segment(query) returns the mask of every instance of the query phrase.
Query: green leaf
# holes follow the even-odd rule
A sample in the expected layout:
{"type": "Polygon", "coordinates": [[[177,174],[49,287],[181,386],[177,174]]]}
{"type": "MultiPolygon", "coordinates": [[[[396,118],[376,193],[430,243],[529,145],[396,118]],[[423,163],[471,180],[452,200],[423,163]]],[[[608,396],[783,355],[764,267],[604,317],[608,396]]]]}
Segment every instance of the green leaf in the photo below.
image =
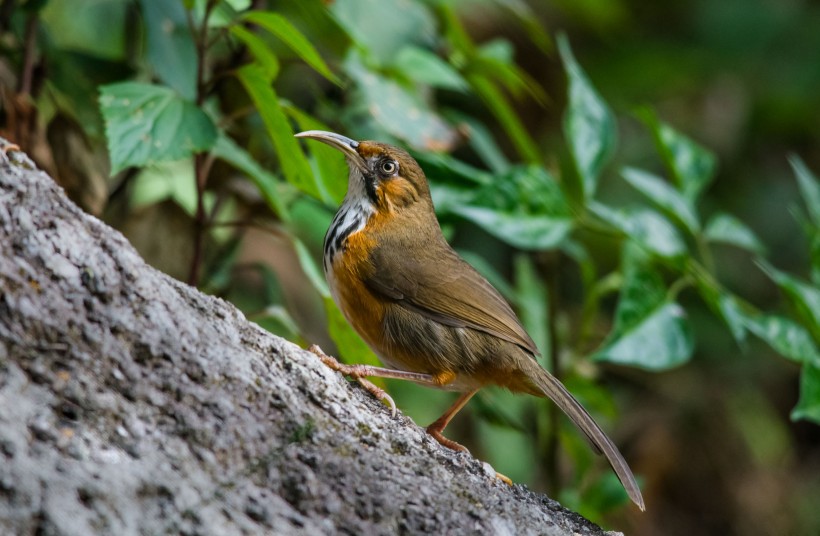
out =
{"type": "Polygon", "coordinates": [[[552,40],[548,31],[535,12],[527,3],[525,0],[495,0],[496,3],[506,8],[518,18],[523,25],[528,35],[529,40],[539,48],[542,53],[549,54],[553,52],[553,48],[552,40]]]}
{"type": "Polygon", "coordinates": [[[558,38],[558,46],[568,79],[568,107],[564,115],[563,129],[575,166],[582,182],[584,199],[591,199],[596,191],[600,174],[614,151],[617,135],[616,121],[606,102],[600,97],[573,56],[568,40],[562,33],[558,38]]]}
{"type": "Polygon", "coordinates": [[[475,192],[473,198],[466,204],[451,204],[449,210],[475,223],[494,236],[514,246],[524,249],[538,250],[556,247],[566,238],[573,226],[570,210],[557,181],[542,168],[537,166],[521,166],[512,168],[509,172],[496,178],[475,192]]]}
{"type": "Polygon", "coordinates": [[[432,110],[418,91],[410,91],[396,82],[366,68],[356,55],[351,55],[346,63],[347,72],[357,82],[359,105],[384,131],[420,150],[446,151],[453,147],[457,139],[457,132],[432,110]]]}
{"type": "Polygon", "coordinates": [[[436,19],[424,3],[404,0],[335,0],[329,8],[340,24],[366,54],[382,65],[389,64],[402,48],[408,45],[434,45],[438,36],[436,19]]]}
{"type": "Polygon", "coordinates": [[[499,122],[521,158],[527,163],[536,164],[542,161],[542,156],[537,144],[527,131],[518,114],[512,106],[505,95],[495,83],[484,75],[477,73],[468,73],[467,78],[473,90],[484,102],[499,122]]]}
{"type": "Polygon", "coordinates": [[[490,59],[503,64],[508,65],[514,64],[515,51],[512,42],[507,39],[501,38],[496,38],[481,44],[477,49],[478,55],[485,59],[490,59]]]}
{"type": "MultiPolygon", "coordinates": [[[[61,50],[78,52],[113,61],[126,61],[126,36],[127,18],[130,2],[120,1],[90,2],[86,0],[61,0],[48,2],[40,13],[39,18],[47,30],[47,34],[54,47],[61,50]]],[[[49,81],[54,82],[53,73],[49,72],[49,81]]]]}
{"type": "Polygon", "coordinates": [[[709,306],[711,310],[725,322],[736,342],[742,347],[746,339],[746,317],[737,298],[733,295],[723,290],[711,276],[711,274],[694,271],[698,290],[705,303],[709,306]]]}
{"type": "Polygon", "coordinates": [[[519,166],[512,167],[505,173],[495,176],[487,183],[477,190],[471,204],[489,207],[508,212],[516,212],[522,215],[548,215],[563,218],[570,218],[572,213],[557,180],[544,168],[540,166],[519,166]]]}
{"type": "Polygon", "coordinates": [[[594,356],[595,360],[633,366],[651,370],[666,370],[683,364],[691,358],[694,345],[684,310],[677,303],[666,303],[647,316],[638,324],[599,351],[594,356]]]}
{"type": "Polygon", "coordinates": [[[129,200],[132,209],[137,210],[170,199],[178,205],[190,216],[195,215],[197,204],[197,194],[194,168],[192,159],[187,159],[162,163],[145,167],[134,178],[129,200]]]}
{"type": "Polygon", "coordinates": [[[274,80],[278,74],[279,70],[279,61],[277,57],[265,41],[255,34],[238,25],[233,25],[230,31],[234,36],[244,43],[259,65],[267,77],[269,81],[274,80]]]}
{"type": "Polygon", "coordinates": [[[240,12],[250,8],[253,4],[252,0],[223,0],[222,5],[229,5],[234,11],[240,12]]]}
{"type": "Polygon", "coordinates": [[[250,154],[238,145],[224,133],[220,134],[212,150],[212,154],[247,174],[264,198],[268,207],[284,221],[289,219],[285,201],[283,197],[283,190],[279,181],[273,174],[269,172],[256,162],[250,154]]]}
{"type": "Polygon", "coordinates": [[[820,227],[820,183],[815,175],[810,171],[801,158],[796,155],[792,155],[788,158],[794,171],[801,193],[814,225],[820,227]]]}
{"type": "Polygon", "coordinates": [[[436,211],[438,215],[452,214],[455,209],[470,202],[476,193],[473,190],[461,187],[456,187],[446,183],[439,183],[437,182],[430,185],[431,193],[436,211]]]}
{"type": "Polygon", "coordinates": [[[704,234],[707,241],[712,242],[717,242],[729,244],[751,251],[758,253],[765,253],[765,247],[750,228],[738,219],[726,213],[716,213],[707,224],[704,234]]]}
{"type": "Polygon", "coordinates": [[[806,419],[820,424],[820,365],[807,363],[803,366],[800,381],[800,395],[797,406],[792,410],[791,416],[792,420],[806,419]]]}
{"type": "Polygon", "coordinates": [[[652,259],[641,245],[628,240],[624,245],[622,265],[623,281],[616,310],[613,329],[602,349],[594,355],[594,359],[658,370],[668,369],[688,361],[693,351],[693,343],[684,312],[677,304],[669,302],[663,278],[654,266],[652,259]]]}
{"type": "Polygon", "coordinates": [[[729,328],[735,340],[739,345],[743,344],[746,338],[744,326],[744,314],[741,305],[736,297],[726,292],[719,294],[716,305],[718,312],[729,328]]]}
{"type": "Polygon", "coordinates": [[[326,78],[337,85],[341,85],[339,78],[333,74],[319,54],[307,38],[289,21],[281,15],[272,12],[252,11],[243,14],[242,20],[255,23],[280,39],[310,66],[326,78]]]}
{"type": "Polygon", "coordinates": [[[512,43],[505,39],[496,39],[481,45],[478,49],[478,54],[473,58],[468,67],[471,71],[480,73],[495,81],[499,82],[515,97],[520,99],[526,92],[541,105],[545,105],[548,99],[544,90],[536,80],[514,63],[514,52],[512,43]]]}
{"type": "Polygon", "coordinates": [[[296,139],[292,128],[275,92],[270,85],[265,73],[259,66],[252,64],[241,67],[236,73],[254,103],[264,123],[268,134],[272,141],[285,177],[288,181],[302,191],[314,197],[322,199],[309,164],[296,139]]]}
{"type": "Polygon", "coordinates": [[[686,246],[675,227],[665,218],[660,214],[650,209],[641,207],[615,210],[600,203],[590,202],[588,206],[590,212],[617,228],[641,245],[661,257],[671,259],[680,259],[686,252],[686,246]]]}
{"type": "Polygon", "coordinates": [[[796,216],[808,240],[809,252],[811,264],[811,281],[820,288],[820,205],[820,183],[799,157],[795,155],[791,155],[789,160],[794,170],[802,196],[808,212],[808,218],[796,210],[796,216]]]}
{"type": "Polygon", "coordinates": [[[196,97],[196,72],[198,63],[196,50],[187,19],[185,10],[179,1],[139,0],[145,22],[147,63],[151,66],[158,77],[184,97],[192,102],[196,97]]]}
{"type": "Polygon", "coordinates": [[[294,248],[303,271],[314,288],[322,298],[329,298],[331,295],[324,276],[321,271],[318,264],[314,260],[309,251],[302,241],[292,236],[294,248]]]}
{"type": "Polygon", "coordinates": [[[700,225],[696,213],[690,202],[659,177],[644,171],[633,168],[623,168],[622,175],[626,181],[657,205],[665,212],[678,219],[693,235],[699,233],[700,225]]]}
{"type": "Polygon", "coordinates": [[[686,254],[686,246],[676,229],[662,216],[656,212],[644,209],[638,209],[631,212],[630,217],[630,224],[626,231],[631,236],[638,242],[643,244],[649,249],[662,257],[673,259],[678,258],[686,254]]]}
{"type": "Polygon", "coordinates": [[[468,68],[478,55],[479,52],[460,20],[454,7],[447,3],[441,3],[438,12],[445,26],[445,34],[454,51],[452,55],[454,64],[463,66],[463,71],[474,93],[479,96],[497,119],[513,147],[524,161],[531,164],[537,164],[542,162],[542,152],[536,142],[528,132],[521,119],[497,83],[485,74],[468,68]]]}
{"type": "Polygon", "coordinates": [[[641,115],[653,133],[656,145],[670,173],[684,196],[692,203],[696,201],[704,189],[713,179],[716,167],[716,159],[713,154],[693,141],[659,120],[652,111],[646,110],[641,115]]]}
{"type": "Polygon", "coordinates": [[[471,221],[498,238],[516,247],[529,250],[543,250],[555,248],[563,241],[572,229],[572,222],[567,219],[544,216],[532,216],[522,217],[512,214],[499,212],[493,209],[471,206],[457,206],[450,209],[455,213],[471,221]]]}
{"type": "MultiPolygon", "coordinates": [[[[250,8],[253,0],[218,0],[217,4],[210,14],[208,21],[208,28],[222,28],[230,25],[235,22],[242,12],[250,8]]],[[[205,12],[205,8],[209,0],[197,0],[197,7],[196,11],[197,17],[200,21],[205,12]]]]}
{"type": "Polygon", "coordinates": [[[778,286],[785,295],[816,341],[820,341],[820,289],[813,285],[805,283],[796,277],[776,269],[766,262],[759,262],[764,271],[778,286]]]}
{"type": "Polygon", "coordinates": [[[764,314],[753,317],[744,317],[744,323],[749,331],[765,342],[773,349],[785,358],[801,363],[810,363],[820,367],[820,352],[806,329],[792,320],[781,316],[764,314]]]}
{"type": "Polygon", "coordinates": [[[428,177],[435,177],[435,182],[431,184],[431,188],[440,185],[444,186],[448,183],[471,185],[486,185],[493,181],[493,175],[482,169],[477,168],[446,153],[430,152],[420,152],[414,155],[428,177]]]}
{"type": "Polygon", "coordinates": [[[622,269],[623,281],[616,310],[612,336],[618,337],[640,324],[649,315],[666,301],[666,289],[662,277],[652,265],[652,261],[643,248],[631,241],[626,241],[623,247],[622,269]]]}
{"type": "Polygon", "coordinates": [[[450,65],[436,55],[422,48],[411,46],[407,46],[402,48],[393,61],[393,66],[398,72],[414,81],[434,87],[464,92],[468,89],[467,81],[450,65]]]}
{"type": "Polygon", "coordinates": [[[124,82],[101,87],[100,105],[106,128],[106,133],[113,175],[128,166],[144,166],[153,163],[183,159],[195,153],[210,149],[216,141],[217,129],[207,114],[191,102],[185,100],[170,88],[135,82],[124,82]]]}
{"type": "Polygon", "coordinates": [[[451,121],[455,124],[463,125],[466,129],[468,141],[474,152],[494,174],[500,174],[508,171],[510,167],[510,163],[502,150],[499,146],[489,128],[474,117],[466,114],[452,114],[451,121]]]}

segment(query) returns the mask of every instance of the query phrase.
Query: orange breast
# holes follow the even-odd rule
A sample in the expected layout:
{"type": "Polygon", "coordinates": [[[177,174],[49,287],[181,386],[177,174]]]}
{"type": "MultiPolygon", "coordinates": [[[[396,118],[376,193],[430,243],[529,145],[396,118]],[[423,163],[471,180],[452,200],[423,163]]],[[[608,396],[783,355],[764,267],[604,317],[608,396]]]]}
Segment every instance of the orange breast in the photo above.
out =
{"type": "Polygon", "coordinates": [[[384,324],[387,308],[395,306],[374,295],[364,283],[373,273],[376,268],[370,260],[370,254],[376,246],[380,235],[393,222],[396,215],[391,204],[385,202],[385,208],[371,215],[365,227],[347,237],[341,250],[337,252],[329,266],[328,281],[335,301],[350,324],[386,366],[401,370],[431,373],[435,372],[417,362],[416,356],[408,354],[404,349],[389,345],[385,339],[384,324]]]}
{"type": "Polygon", "coordinates": [[[345,242],[345,247],[334,256],[327,276],[334,299],[350,324],[373,350],[381,354],[382,339],[381,335],[385,309],[385,304],[375,297],[362,281],[374,269],[369,260],[369,254],[375,243],[365,230],[350,235],[345,242]]]}
{"type": "MultiPolygon", "coordinates": [[[[416,348],[397,344],[396,340],[388,341],[385,329],[386,316],[395,313],[391,308],[399,307],[374,294],[363,282],[372,277],[377,267],[372,264],[371,254],[384,232],[396,232],[392,225],[396,223],[395,195],[390,201],[382,204],[383,208],[370,216],[364,228],[347,236],[342,247],[328,264],[328,280],[334,299],[348,321],[354,329],[379,357],[386,366],[401,370],[425,373],[435,375],[453,373],[440,362],[433,362],[426,353],[419,354],[416,348]]],[[[379,189],[376,195],[396,192],[379,189]]]]}

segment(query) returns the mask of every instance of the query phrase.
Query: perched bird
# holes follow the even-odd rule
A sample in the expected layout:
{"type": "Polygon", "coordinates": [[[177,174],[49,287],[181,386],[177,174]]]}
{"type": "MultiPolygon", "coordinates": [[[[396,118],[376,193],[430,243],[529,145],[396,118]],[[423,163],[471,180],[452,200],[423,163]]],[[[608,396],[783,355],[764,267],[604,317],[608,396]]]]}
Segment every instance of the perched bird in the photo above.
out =
{"type": "Polygon", "coordinates": [[[389,368],[360,365],[343,365],[314,346],[313,350],[329,367],[356,378],[379,398],[390,398],[364,377],[371,376],[405,379],[424,385],[463,393],[452,406],[426,431],[447,448],[467,450],[441,434],[449,422],[479,389],[491,384],[541,397],[548,397],[561,408],[585,435],[595,452],[604,454],[632,500],[642,511],[645,504],[632,472],[614,444],[558,379],[541,367],[535,359],[538,349],[500,293],[448,245],[437,221],[427,179],[417,162],[403,149],[373,141],[358,142],[336,133],[312,130],[295,136],[317,140],[342,151],[349,167],[348,191],[325,236],[323,266],[333,298],[351,325],[389,368]]]}

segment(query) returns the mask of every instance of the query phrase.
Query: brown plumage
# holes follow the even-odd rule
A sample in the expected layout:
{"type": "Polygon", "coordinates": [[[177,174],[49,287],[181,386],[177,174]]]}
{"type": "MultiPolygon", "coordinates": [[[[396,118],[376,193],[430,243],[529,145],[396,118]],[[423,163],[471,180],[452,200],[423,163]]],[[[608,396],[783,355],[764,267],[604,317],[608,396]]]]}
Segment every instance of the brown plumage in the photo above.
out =
{"type": "Polygon", "coordinates": [[[404,150],[373,141],[356,142],[338,134],[310,130],[296,136],[317,139],[344,152],[350,169],[348,192],[325,238],[325,271],[333,296],[348,321],[389,368],[339,365],[325,355],[326,362],[341,371],[358,377],[369,375],[404,378],[420,383],[464,393],[449,411],[427,430],[448,448],[464,448],[440,434],[448,422],[477,390],[489,384],[552,399],[582,431],[597,453],[604,453],[632,500],[643,510],[643,499],[631,471],[614,444],[559,381],[536,363],[537,348],[504,298],[448,245],[442,234],[434,211],[426,176],[412,157],[404,150]]]}

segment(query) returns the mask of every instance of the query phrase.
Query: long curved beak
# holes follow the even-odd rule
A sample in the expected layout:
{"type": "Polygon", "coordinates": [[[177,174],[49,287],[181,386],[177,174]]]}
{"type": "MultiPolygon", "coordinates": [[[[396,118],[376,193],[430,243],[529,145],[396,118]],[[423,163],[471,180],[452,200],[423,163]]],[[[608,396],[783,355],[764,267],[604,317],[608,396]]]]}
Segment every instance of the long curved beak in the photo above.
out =
{"type": "Polygon", "coordinates": [[[345,136],[336,133],[318,130],[308,130],[294,135],[298,138],[307,138],[316,140],[324,143],[339,150],[344,154],[349,165],[354,165],[363,171],[367,170],[366,163],[357,150],[360,143],[345,136]]]}

